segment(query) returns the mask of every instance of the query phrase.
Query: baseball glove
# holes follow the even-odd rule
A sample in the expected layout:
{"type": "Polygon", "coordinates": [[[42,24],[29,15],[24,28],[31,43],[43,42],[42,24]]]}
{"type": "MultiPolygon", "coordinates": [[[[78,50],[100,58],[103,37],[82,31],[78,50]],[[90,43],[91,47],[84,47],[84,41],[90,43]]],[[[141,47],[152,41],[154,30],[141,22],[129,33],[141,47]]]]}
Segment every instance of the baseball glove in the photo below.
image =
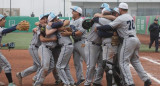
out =
{"type": "Polygon", "coordinates": [[[91,20],[93,19],[85,19],[82,23],[82,27],[87,30],[91,28],[94,23],[95,22],[91,20]]]}
{"type": "Polygon", "coordinates": [[[11,43],[7,43],[8,49],[12,49],[15,48],[15,43],[13,42],[9,42],[11,43]]]}
{"type": "Polygon", "coordinates": [[[42,34],[44,38],[46,35],[45,30],[46,32],[46,27],[41,25],[39,25],[40,32],[41,36],[42,34]]]}
{"type": "Polygon", "coordinates": [[[119,35],[118,37],[117,32],[114,32],[112,37],[112,41],[111,42],[112,46],[118,46],[120,42],[119,39],[119,35]]]}
{"type": "Polygon", "coordinates": [[[19,23],[16,27],[17,30],[24,31],[28,31],[29,27],[30,27],[29,22],[28,22],[24,20],[24,21],[19,22],[19,23]]]}

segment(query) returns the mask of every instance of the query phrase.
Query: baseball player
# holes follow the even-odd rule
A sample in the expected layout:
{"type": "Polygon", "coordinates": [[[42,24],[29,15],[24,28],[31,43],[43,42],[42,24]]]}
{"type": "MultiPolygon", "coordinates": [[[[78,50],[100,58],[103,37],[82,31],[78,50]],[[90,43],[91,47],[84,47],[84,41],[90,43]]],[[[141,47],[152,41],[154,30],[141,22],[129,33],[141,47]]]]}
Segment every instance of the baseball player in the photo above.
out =
{"type": "MultiPolygon", "coordinates": [[[[84,50],[85,37],[86,31],[87,30],[83,29],[82,24],[83,19],[81,17],[82,13],[82,9],[80,7],[76,6],[75,6],[71,8],[72,10],[72,20],[70,22],[70,26],[72,30],[72,32],[68,32],[68,35],[71,35],[74,40],[74,47],[73,54],[74,64],[76,71],[77,82],[76,85],[80,85],[81,83],[85,81],[83,74],[83,63],[82,65],[83,59],[86,63],[87,61],[85,57],[84,50]]],[[[64,31],[63,34],[66,34],[67,32],[65,33],[64,31]]]]}
{"type": "MultiPolygon", "coordinates": [[[[102,36],[102,42],[103,56],[103,61],[106,60],[111,63],[113,63],[113,58],[114,56],[117,52],[118,45],[112,45],[111,42],[112,44],[112,39],[113,33],[117,33],[116,32],[110,31],[109,32],[105,32],[105,34],[109,34],[106,36],[102,36]]],[[[112,64],[110,64],[106,62],[107,69],[106,74],[107,78],[106,76],[107,80],[107,86],[113,86],[112,82],[113,83],[114,83],[114,79],[111,77],[113,77],[113,73],[112,68],[113,70],[112,64]]],[[[103,15],[111,15],[112,13],[111,14],[111,9],[106,7],[102,10],[103,15]]],[[[106,19],[105,20],[106,24],[109,24],[111,21],[112,20],[106,19]]],[[[101,33],[97,35],[101,36],[103,34],[101,33]]]]}
{"type": "MultiPolygon", "coordinates": [[[[95,73],[95,67],[98,60],[98,58],[101,52],[101,45],[102,41],[100,37],[98,36],[97,32],[94,31],[94,28],[98,26],[100,26],[100,24],[98,23],[94,23],[92,27],[91,26],[91,31],[87,34],[85,42],[85,49],[84,47],[85,51],[85,55],[87,59],[87,67],[86,80],[84,84],[86,86],[90,86],[94,75],[95,73]]],[[[103,22],[99,22],[102,24],[103,24],[103,22]]]]}
{"type": "Polygon", "coordinates": [[[61,47],[61,51],[57,62],[56,66],[58,73],[59,77],[60,77],[64,84],[64,86],[69,86],[69,85],[73,86],[75,83],[73,78],[70,72],[69,64],[68,64],[73,51],[73,46],[70,36],[63,36],[64,26],[69,25],[69,21],[65,23],[66,20],[64,20],[64,24],[63,27],[59,28],[58,29],[58,34],[57,32],[58,39],[58,43],[61,47]]]}
{"type": "MultiPolygon", "coordinates": [[[[8,86],[16,86],[13,82],[12,78],[11,67],[10,63],[8,61],[3,55],[0,51],[0,73],[2,70],[3,69],[7,78],[9,83],[8,86]]],[[[0,14],[0,42],[1,44],[2,37],[6,34],[12,32],[16,30],[16,25],[12,27],[6,29],[4,28],[6,20],[4,19],[7,17],[0,14]]],[[[3,44],[3,46],[8,46],[5,44],[3,44]]]]}
{"type": "MultiPolygon", "coordinates": [[[[54,64],[54,60],[52,52],[52,49],[56,47],[57,43],[56,40],[57,42],[56,32],[55,34],[56,30],[55,29],[51,29],[52,27],[48,25],[46,27],[46,32],[44,32],[48,35],[40,35],[40,39],[42,43],[38,50],[38,53],[41,59],[41,66],[42,66],[40,70],[35,83],[34,82],[34,86],[39,86],[39,85],[41,86],[42,85],[45,78],[53,69],[55,67],[54,64]],[[49,32],[50,28],[52,33],[53,32],[52,34],[49,34],[49,32]]],[[[56,19],[56,15],[55,17],[54,13],[50,13],[48,17],[48,22],[57,22],[56,19]]],[[[62,23],[60,27],[63,25],[62,23]]]]}
{"type": "Polygon", "coordinates": [[[131,62],[131,63],[137,72],[140,77],[144,82],[144,86],[149,86],[151,85],[151,81],[146,73],[143,68],[139,60],[139,56],[138,53],[140,46],[140,42],[136,35],[136,31],[134,21],[132,17],[128,13],[128,5],[125,3],[121,3],[120,2],[119,7],[120,16],[116,18],[113,22],[109,23],[109,25],[106,25],[98,27],[97,26],[97,30],[101,29],[107,31],[112,30],[116,28],[119,35],[123,40],[122,45],[120,52],[119,63],[122,75],[123,75],[125,83],[124,86],[135,86],[133,81],[132,76],[130,71],[129,62],[131,62]]]}
{"type": "MultiPolygon", "coordinates": [[[[33,66],[32,66],[28,68],[23,71],[17,73],[16,75],[19,81],[19,84],[22,85],[22,78],[23,78],[37,71],[39,71],[41,64],[40,65],[40,60],[38,54],[38,49],[41,44],[40,37],[39,39],[40,33],[40,29],[37,29],[35,33],[33,30],[34,34],[33,32],[33,37],[31,41],[31,43],[29,47],[29,51],[31,56],[32,56],[33,62],[33,66]]],[[[45,25],[47,22],[48,13],[47,15],[42,15],[44,14],[40,15],[39,20],[39,21],[41,25],[45,25]]],[[[33,77],[34,82],[36,79],[36,75],[35,77],[33,77]]],[[[38,28],[42,28],[40,27],[35,27],[38,28]]]]}
{"type": "MultiPolygon", "coordinates": [[[[102,66],[102,62],[103,62],[102,56],[103,56],[103,53],[102,52],[100,54],[97,62],[97,68],[96,69],[95,77],[93,82],[93,86],[96,86],[98,85],[101,86],[101,82],[103,78],[104,70],[102,66]]],[[[105,8],[109,9],[110,6],[109,6],[109,4],[105,3],[102,4],[101,7],[100,7],[102,10],[100,15],[106,15],[106,14],[109,14],[104,11],[108,11],[105,8]],[[106,13],[106,14],[103,13],[106,13]],[[103,8],[103,9],[102,8],[103,8]]],[[[106,22],[106,23],[110,21],[105,20],[104,18],[101,18],[100,19],[95,17],[94,19],[96,19],[97,21],[94,20],[94,22],[96,22],[99,23],[100,25],[103,25],[103,23],[101,24],[101,22],[106,22]],[[98,21],[101,21],[101,22],[98,21]],[[106,21],[107,21],[107,22],[106,21]]],[[[107,34],[105,33],[105,34],[107,34]]],[[[96,15],[96,14],[95,14],[96,15]]],[[[102,34],[102,33],[101,33],[102,34]]],[[[103,48],[102,48],[103,49],[103,48]]]]}

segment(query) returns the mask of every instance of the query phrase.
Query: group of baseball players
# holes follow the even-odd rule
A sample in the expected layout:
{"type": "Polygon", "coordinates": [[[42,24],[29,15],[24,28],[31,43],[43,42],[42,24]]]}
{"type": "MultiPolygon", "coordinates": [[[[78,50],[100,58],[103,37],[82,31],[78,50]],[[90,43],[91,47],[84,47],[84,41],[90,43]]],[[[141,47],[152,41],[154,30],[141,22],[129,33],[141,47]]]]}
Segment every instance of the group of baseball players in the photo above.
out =
{"type": "MultiPolygon", "coordinates": [[[[77,86],[83,83],[86,86],[91,86],[93,83],[93,86],[102,86],[101,82],[102,82],[104,72],[106,72],[107,86],[135,86],[131,73],[129,64],[131,63],[137,72],[140,77],[144,82],[144,86],[150,86],[152,82],[144,70],[140,62],[138,53],[140,46],[140,42],[136,35],[136,31],[133,18],[128,13],[128,7],[127,3],[120,3],[118,8],[111,9],[108,3],[103,3],[101,6],[101,13],[96,13],[93,19],[94,23],[88,32],[87,30],[82,27],[83,20],[81,16],[82,14],[82,9],[77,6],[71,7],[72,13],[72,21],[66,20],[61,20],[52,12],[48,14],[43,14],[39,16],[39,22],[36,22],[37,27],[33,29],[33,37],[30,44],[29,49],[30,54],[33,60],[33,66],[30,67],[16,74],[20,85],[22,86],[22,79],[27,76],[31,74],[36,72],[35,76],[32,78],[33,82],[33,86],[42,86],[45,78],[51,71],[55,79],[55,85],[60,85],[61,82],[66,86],[77,86]],[[77,82],[75,83],[70,71],[69,62],[72,55],[73,54],[74,65],[76,70],[76,76],[77,82]],[[118,64],[119,72],[118,72],[121,77],[121,85],[118,83],[113,75],[115,71],[114,70],[113,64],[118,64]],[[120,39],[120,43],[115,45],[112,42],[112,35],[118,35],[120,39]],[[86,77],[84,77],[83,72],[83,60],[87,65],[86,77]],[[118,59],[117,63],[113,63],[115,58],[118,59]],[[71,31],[68,30],[70,27],[71,31]]],[[[9,63],[4,56],[0,52],[0,72],[3,68],[10,84],[14,84],[12,80],[11,73],[11,68],[9,63]]],[[[13,26],[10,31],[2,29],[4,28],[0,28],[0,39],[1,41],[2,35],[15,30],[13,26]]],[[[2,15],[0,15],[0,19],[4,19],[6,18],[2,15]]],[[[14,85],[7,85],[10,86],[16,86],[14,85]]],[[[0,20],[0,26],[2,21],[0,20]]]]}

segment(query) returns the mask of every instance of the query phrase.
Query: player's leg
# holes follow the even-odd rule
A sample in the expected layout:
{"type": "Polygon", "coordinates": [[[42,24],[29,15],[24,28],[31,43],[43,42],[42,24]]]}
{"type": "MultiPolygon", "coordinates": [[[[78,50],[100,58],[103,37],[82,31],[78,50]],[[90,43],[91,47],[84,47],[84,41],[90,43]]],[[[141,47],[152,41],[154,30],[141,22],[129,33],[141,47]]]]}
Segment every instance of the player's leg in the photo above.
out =
{"type": "Polygon", "coordinates": [[[84,84],[85,85],[91,85],[91,83],[95,73],[95,68],[98,58],[98,57],[100,53],[100,49],[101,51],[100,46],[92,44],[91,42],[86,41],[85,46],[85,55],[87,59],[88,57],[87,62],[87,69],[86,76],[86,80],[84,84]]]}
{"type": "Polygon", "coordinates": [[[27,76],[37,71],[38,69],[39,67],[40,69],[40,60],[38,54],[38,48],[32,47],[30,47],[29,50],[31,57],[32,55],[33,62],[33,66],[30,67],[21,72],[20,73],[22,78],[27,76]]]}
{"type": "Polygon", "coordinates": [[[83,60],[79,53],[77,52],[79,51],[74,50],[73,55],[74,65],[76,70],[76,74],[77,82],[78,82],[83,79],[84,80],[83,72],[82,67],[83,69],[83,63],[82,65],[83,60]]]}
{"type": "Polygon", "coordinates": [[[128,38],[123,40],[123,44],[121,49],[120,54],[119,64],[121,72],[124,78],[124,80],[127,85],[131,85],[134,84],[130,69],[129,65],[130,61],[130,59],[132,56],[134,51],[137,44],[134,42],[137,40],[133,40],[136,38],[134,37],[130,38],[128,38]]]}
{"type": "Polygon", "coordinates": [[[45,45],[41,45],[38,50],[39,55],[41,58],[41,68],[37,77],[37,79],[35,83],[33,84],[36,86],[36,85],[40,85],[44,83],[43,82],[45,78],[48,73],[49,68],[50,64],[50,61],[52,53],[45,45]]]}
{"type": "Polygon", "coordinates": [[[11,66],[7,59],[3,56],[1,52],[0,53],[0,64],[2,68],[4,71],[9,83],[9,86],[11,85],[15,86],[15,84],[13,82],[11,70],[11,66]]]}
{"type": "MultiPolygon", "coordinates": [[[[55,47],[52,51],[52,52],[54,59],[54,65],[56,66],[60,52],[61,52],[61,47],[59,46],[57,47],[55,47]]],[[[62,82],[59,76],[58,77],[58,73],[56,68],[55,66],[52,72],[53,76],[56,81],[55,80],[55,85],[58,85],[62,82]]]]}
{"type": "Polygon", "coordinates": [[[65,85],[69,85],[70,84],[70,80],[69,82],[68,78],[66,74],[66,71],[64,70],[65,68],[68,64],[73,50],[73,45],[66,45],[62,46],[60,55],[59,56],[58,61],[56,65],[56,66],[58,73],[59,76],[65,85]]]}
{"type": "Polygon", "coordinates": [[[138,54],[140,46],[140,42],[139,45],[138,43],[134,53],[133,52],[133,56],[130,61],[131,61],[132,66],[133,66],[141,79],[142,80],[145,82],[146,82],[146,80],[148,85],[146,86],[149,86],[151,85],[151,82],[149,78],[142,65],[141,64],[140,60],[139,59],[139,54],[138,54]],[[148,84],[148,82],[149,82],[149,83],[148,84]],[[150,84],[150,85],[149,85],[149,84],[150,84]]]}
{"type": "MultiPolygon", "coordinates": [[[[29,51],[31,56],[32,56],[32,59],[33,59],[33,66],[32,66],[24,70],[25,71],[19,72],[16,75],[19,81],[19,84],[22,85],[22,78],[23,78],[37,71],[38,74],[38,72],[40,68],[40,60],[38,55],[38,48],[36,48],[35,46],[31,46],[29,47],[29,51]]],[[[36,80],[36,76],[33,77],[34,82],[36,80]]],[[[36,74],[37,75],[37,74],[36,74]]]]}
{"type": "Polygon", "coordinates": [[[97,66],[95,76],[93,83],[93,86],[101,86],[101,82],[103,78],[104,70],[102,66],[102,61],[103,63],[102,56],[102,52],[100,52],[100,54],[98,58],[97,66]]]}
{"type": "Polygon", "coordinates": [[[80,75],[78,79],[77,77],[77,83],[75,84],[79,85],[85,81],[85,79],[83,73],[83,62],[84,60],[86,64],[87,60],[85,56],[85,51],[84,50],[85,44],[84,46],[84,41],[80,41],[74,44],[76,45],[73,47],[77,47],[75,49],[77,50],[77,54],[74,55],[81,55],[79,56],[73,56],[78,59],[77,60],[75,59],[74,63],[75,61],[78,66],[76,67],[75,65],[76,69],[76,70],[79,70],[76,72],[80,75]],[[78,60],[78,64],[77,62],[78,60]]]}
{"type": "Polygon", "coordinates": [[[65,71],[69,81],[70,81],[70,85],[73,86],[75,83],[70,71],[69,64],[68,64],[65,69],[65,71]]]}

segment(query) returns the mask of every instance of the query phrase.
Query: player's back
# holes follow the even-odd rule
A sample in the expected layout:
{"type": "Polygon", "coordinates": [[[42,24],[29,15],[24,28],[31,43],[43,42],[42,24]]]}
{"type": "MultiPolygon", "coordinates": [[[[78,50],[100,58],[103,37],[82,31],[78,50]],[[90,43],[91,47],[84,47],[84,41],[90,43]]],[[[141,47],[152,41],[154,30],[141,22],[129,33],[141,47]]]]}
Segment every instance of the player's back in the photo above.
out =
{"type": "Polygon", "coordinates": [[[132,16],[128,14],[124,14],[116,18],[116,20],[112,21],[114,22],[109,24],[111,24],[111,27],[113,23],[116,24],[116,23],[119,24],[115,27],[113,28],[117,28],[118,33],[120,37],[125,38],[123,37],[128,37],[130,35],[134,35],[135,37],[136,33],[136,30],[134,21],[132,16]]]}

